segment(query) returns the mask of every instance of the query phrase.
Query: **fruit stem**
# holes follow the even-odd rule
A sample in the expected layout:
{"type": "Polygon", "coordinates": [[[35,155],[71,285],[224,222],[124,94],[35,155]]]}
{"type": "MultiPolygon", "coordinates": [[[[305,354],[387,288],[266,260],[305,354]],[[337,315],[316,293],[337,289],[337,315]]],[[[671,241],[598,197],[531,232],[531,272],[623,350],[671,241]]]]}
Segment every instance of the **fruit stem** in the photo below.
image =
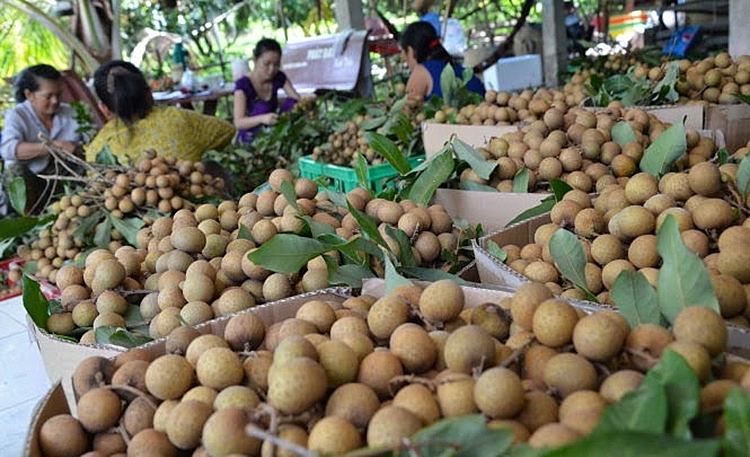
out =
{"type": "Polygon", "coordinates": [[[138,389],[128,385],[123,385],[120,384],[116,385],[106,385],[101,387],[115,391],[120,390],[134,395],[137,397],[143,398],[147,403],[150,406],[155,410],[157,409],[157,405],[151,400],[148,395],[138,389]]]}
{"type": "MultiPolygon", "coordinates": [[[[298,455],[305,457],[313,457],[317,455],[316,453],[294,443],[280,438],[258,427],[254,424],[248,424],[245,429],[246,434],[252,437],[261,439],[265,441],[269,441],[274,447],[279,447],[291,451],[298,455]]],[[[275,449],[272,449],[271,454],[275,454],[275,449]]]]}
{"type": "Polygon", "coordinates": [[[513,351],[510,356],[499,364],[500,367],[506,368],[520,359],[520,357],[524,354],[526,350],[537,338],[533,335],[520,346],[513,351]]]}

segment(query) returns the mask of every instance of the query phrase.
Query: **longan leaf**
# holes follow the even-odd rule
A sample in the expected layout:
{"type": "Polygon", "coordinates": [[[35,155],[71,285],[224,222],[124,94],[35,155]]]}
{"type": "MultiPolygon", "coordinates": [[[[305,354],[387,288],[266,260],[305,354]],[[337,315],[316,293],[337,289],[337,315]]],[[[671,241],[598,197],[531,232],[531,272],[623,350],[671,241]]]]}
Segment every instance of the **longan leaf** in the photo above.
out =
{"type": "Polygon", "coordinates": [[[119,166],[120,164],[116,156],[111,152],[110,148],[107,144],[96,154],[95,159],[95,163],[99,164],[108,165],[119,166]]]}
{"type": "Polygon", "coordinates": [[[23,304],[26,311],[38,328],[47,330],[47,322],[49,315],[49,302],[42,292],[39,283],[26,274],[23,277],[23,304]]]}
{"type": "Polygon", "coordinates": [[[742,457],[750,455],[750,396],[738,388],[732,389],[724,402],[723,409],[725,421],[725,430],[723,446],[724,456],[729,457],[742,457]]]}
{"type": "Polygon", "coordinates": [[[490,254],[501,262],[505,262],[507,258],[507,252],[502,249],[495,241],[489,240],[486,244],[485,248],[490,254]]]}
{"type": "Polygon", "coordinates": [[[347,265],[337,265],[329,266],[328,271],[328,281],[330,285],[345,285],[354,288],[361,288],[363,279],[376,277],[375,276],[372,271],[365,267],[348,263],[347,265]]]}
{"type": "Polygon", "coordinates": [[[538,205],[528,209],[522,212],[506,224],[505,228],[543,214],[549,213],[556,202],[555,196],[549,196],[542,200],[538,205]]]}
{"type": "Polygon", "coordinates": [[[718,457],[721,446],[721,441],[715,439],[685,440],[644,431],[639,432],[625,431],[613,431],[600,434],[596,433],[562,446],[543,452],[541,457],[568,457],[613,455],[622,456],[655,457],[682,457],[686,456],[699,457],[718,457]]]}
{"type": "Polygon", "coordinates": [[[152,338],[138,333],[129,331],[121,327],[109,326],[101,326],[95,329],[95,341],[99,344],[110,344],[130,348],[137,347],[152,341],[152,338]]]}
{"type": "Polygon", "coordinates": [[[529,172],[528,168],[524,166],[518,171],[514,177],[512,187],[512,191],[518,193],[527,193],[529,189],[529,172]]]}
{"type": "Polygon", "coordinates": [[[331,225],[324,223],[316,221],[309,216],[297,216],[302,220],[303,220],[310,230],[312,237],[317,239],[323,234],[331,234],[335,233],[335,229],[331,225]]]}
{"type": "Polygon", "coordinates": [[[666,427],[668,411],[668,404],[667,395],[663,386],[651,378],[645,378],[640,386],[635,390],[628,393],[617,402],[604,410],[593,433],[597,435],[625,431],[655,434],[663,434],[666,427]]]}
{"type": "Polygon", "coordinates": [[[402,273],[406,275],[420,280],[432,282],[445,279],[449,279],[461,285],[470,286],[470,283],[454,274],[443,271],[439,269],[419,267],[399,267],[398,270],[402,273]]]}
{"type": "Polygon", "coordinates": [[[558,178],[556,178],[549,181],[550,188],[553,192],[555,200],[559,202],[563,199],[564,195],[574,189],[571,185],[564,181],[558,178]]]}
{"type": "Polygon", "coordinates": [[[398,287],[402,285],[412,285],[411,281],[400,274],[399,274],[389,256],[385,255],[383,258],[385,274],[386,293],[390,294],[398,287]]]}
{"type": "Polygon", "coordinates": [[[299,207],[297,203],[297,196],[293,184],[287,181],[283,181],[281,184],[281,194],[284,196],[287,203],[289,205],[297,211],[299,211],[299,207]]]}
{"type": "Polygon", "coordinates": [[[237,236],[238,237],[236,238],[249,240],[254,242],[254,240],[252,236],[250,231],[247,226],[243,224],[239,224],[239,228],[237,236]]]}
{"type": "Polygon", "coordinates": [[[649,173],[658,179],[664,174],[671,169],[676,160],[686,153],[687,149],[685,125],[681,122],[674,124],[661,134],[646,150],[640,162],[640,169],[645,172],[649,173]]]}
{"type": "Polygon", "coordinates": [[[105,218],[99,225],[95,232],[93,240],[96,246],[102,248],[107,248],[111,240],[112,218],[111,214],[107,214],[105,218]]]}
{"type": "Polygon", "coordinates": [[[621,121],[612,126],[611,134],[612,140],[622,147],[626,144],[632,142],[637,142],[637,138],[631,126],[627,122],[621,121]]]}
{"type": "Polygon", "coordinates": [[[482,179],[489,180],[492,173],[497,166],[497,162],[491,161],[487,161],[475,148],[458,138],[454,137],[451,142],[452,146],[457,158],[467,163],[476,174],[482,179]]]}
{"type": "Polygon", "coordinates": [[[136,327],[143,324],[144,320],[141,314],[140,306],[129,304],[128,303],[126,311],[123,315],[127,327],[130,328],[136,327]]]}
{"type": "Polygon", "coordinates": [[[746,156],[740,163],[736,175],[736,183],[738,191],[742,196],[750,194],[750,156],[746,156]]]}
{"type": "Polygon", "coordinates": [[[657,250],[663,261],[657,280],[657,293],[660,311],[671,325],[681,310],[688,306],[698,305],[708,307],[719,313],[719,305],[713,290],[710,276],[703,263],[697,255],[686,247],[678,230],[676,217],[668,215],[657,233],[657,250]]]}
{"type": "Polygon", "coordinates": [[[411,439],[412,444],[418,449],[417,454],[422,457],[434,457],[451,455],[470,457],[497,456],[501,455],[510,448],[513,438],[512,432],[508,430],[493,430],[487,428],[483,416],[474,414],[460,417],[443,419],[417,432],[411,439]]]}
{"type": "Polygon", "coordinates": [[[459,189],[464,190],[476,191],[485,192],[498,192],[498,190],[491,186],[479,183],[469,180],[464,180],[459,182],[459,189]]]}
{"type": "Polygon", "coordinates": [[[627,270],[623,270],[617,277],[610,292],[611,298],[621,314],[633,328],[641,324],[654,324],[659,325],[661,320],[661,315],[659,309],[657,293],[645,277],[641,272],[631,272],[627,270]]]}
{"type": "Polygon", "coordinates": [[[16,176],[9,181],[7,190],[9,201],[14,210],[21,215],[25,214],[25,210],[27,201],[26,184],[24,178],[20,176],[16,176]]]}
{"type": "Polygon", "coordinates": [[[372,240],[384,248],[389,249],[387,244],[378,230],[374,220],[366,214],[357,209],[347,200],[346,204],[349,212],[350,212],[360,227],[361,234],[367,238],[372,240]]]}
{"type": "Polygon", "coordinates": [[[364,137],[370,147],[385,158],[388,162],[399,174],[404,175],[408,173],[411,169],[411,167],[404,155],[399,149],[395,142],[391,140],[384,135],[374,132],[365,132],[364,137]]]}
{"type": "Polygon", "coordinates": [[[132,246],[137,247],[137,232],[143,227],[144,223],[142,219],[134,217],[119,219],[121,218],[111,217],[111,221],[114,228],[115,229],[120,232],[127,242],[132,246]]]}
{"type": "Polygon", "coordinates": [[[273,237],[254,251],[248,254],[248,259],[254,263],[267,269],[275,272],[284,273],[294,273],[298,272],[306,265],[308,261],[331,249],[320,241],[315,239],[307,238],[292,234],[284,233],[279,233],[273,237]]]}
{"type": "Polygon", "coordinates": [[[366,158],[361,154],[357,154],[356,162],[352,165],[357,179],[358,185],[363,188],[368,189],[370,187],[369,183],[368,164],[366,158]]]}
{"type": "Polygon", "coordinates": [[[556,230],[549,241],[549,247],[550,253],[557,267],[563,275],[575,285],[585,291],[587,291],[586,285],[585,268],[587,262],[584,249],[576,235],[567,230],[556,230]]]}
{"type": "Polygon", "coordinates": [[[693,438],[689,423],[696,417],[700,410],[700,394],[701,388],[700,383],[694,371],[682,356],[671,350],[665,350],[658,364],[647,373],[646,377],[655,379],[664,389],[667,397],[668,412],[666,426],[666,431],[669,435],[679,438],[688,439],[693,438]]]}
{"type": "Polygon", "coordinates": [[[40,224],[40,218],[25,216],[24,217],[12,218],[4,218],[0,219],[0,240],[12,239],[26,234],[35,227],[40,224]]]}
{"type": "Polygon", "coordinates": [[[398,258],[402,266],[417,266],[417,263],[413,253],[411,243],[405,232],[399,229],[391,227],[390,225],[386,225],[385,228],[386,234],[390,237],[395,240],[399,247],[398,258]]]}
{"type": "Polygon", "coordinates": [[[423,166],[425,167],[419,173],[415,180],[407,187],[403,193],[402,198],[411,200],[418,204],[428,204],[432,198],[437,188],[445,182],[455,172],[455,163],[450,149],[444,149],[439,153],[421,164],[414,170],[418,170],[423,166]]]}

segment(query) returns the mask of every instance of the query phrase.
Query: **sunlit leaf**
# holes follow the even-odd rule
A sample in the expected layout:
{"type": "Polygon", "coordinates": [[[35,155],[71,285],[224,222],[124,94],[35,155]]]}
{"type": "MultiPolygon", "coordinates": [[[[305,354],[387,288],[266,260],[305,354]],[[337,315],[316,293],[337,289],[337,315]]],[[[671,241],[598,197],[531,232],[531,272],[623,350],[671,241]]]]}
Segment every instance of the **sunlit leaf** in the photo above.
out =
{"type": "Polygon", "coordinates": [[[585,269],[587,261],[585,252],[581,243],[577,236],[573,233],[567,230],[561,229],[554,232],[549,241],[549,246],[550,254],[562,275],[587,294],[590,299],[596,300],[596,298],[587,288],[585,269]]]}
{"type": "Polygon", "coordinates": [[[485,248],[490,254],[501,262],[505,262],[507,258],[507,252],[502,249],[495,241],[489,240],[486,244],[485,248]]]}
{"type": "Polygon", "coordinates": [[[399,174],[403,175],[409,172],[411,168],[405,156],[394,142],[385,136],[375,132],[365,132],[364,137],[367,142],[374,150],[385,158],[388,162],[399,174]]]}
{"type": "Polygon", "coordinates": [[[549,213],[556,202],[554,196],[550,196],[542,200],[538,205],[528,209],[522,212],[507,223],[505,226],[505,228],[532,218],[539,216],[543,214],[549,213]]]}
{"type": "Polygon", "coordinates": [[[627,431],[660,434],[664,432],[666,428],[668,412],[668,399],[664,388],[657,381],[644,379],[639,388],[626,394],[621,400],[604,410],[598,424],[594,430],[594,434],[602,434],[627,431]]]}
{"type": "Polygon", "coordinates": [[[386,293],[390,294],[398,287],[404,285],[412,285],[411,281],[398,273],[390,258],[386,255],[383,259],[384,264],[386,289],[386,293]]]}
{"type": "Polygon", "coordinates": [[[527,193],[529,189],[529,172],[528,168],[524,166],[518,171],[514,177],[513,182],[512,188],[513,192],[520,193],[527,193]]]}
{"type": "Polygon", "coordinates": [[[263,244],[257,249],[248,254],[248,259],[257,265],[262,266],[267,269],[275,272],[286,273],[294,273],[298,272],[312,259],[328,251],[328,247],[318,240],[307,238],[292,234],[283,233],[279,233],[263,244]]]}
{"type": "Polygon", "coordinates": [[[746,195],[750,194],[750,156],[746,156],[740,163],[736,173],[736,181],[738,192],[742,195],[746,195]]]}
{"type": "Polygon", "coordinates": [[[613,141],[617,143],[619,146],[624,147],[628,143],[637,142],[637,138],[630,124],[624,121],[620,121],[613,126],[611,132],[611,136],[613,141]]]}
{"type": "Polygon", "coordinates": [[[418,204],[428,204],[432,198],[436,189],[446,181],[454,171],[455,162],[450,151],[445,149],[429,161],[429,166],[421,172],[415,180],[404,192],[404,198],[409,199],[418,204]]]}

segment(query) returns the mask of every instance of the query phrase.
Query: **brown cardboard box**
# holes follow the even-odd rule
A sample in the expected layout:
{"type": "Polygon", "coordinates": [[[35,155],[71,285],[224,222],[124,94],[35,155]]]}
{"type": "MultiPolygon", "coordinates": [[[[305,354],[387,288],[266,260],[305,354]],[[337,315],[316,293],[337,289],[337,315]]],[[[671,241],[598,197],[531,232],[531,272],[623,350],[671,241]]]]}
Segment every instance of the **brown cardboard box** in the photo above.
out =
{"type": "Polygon", "coordinates": [[[723,132],[728,152],[733,153],[738,149],[747,145],[750,140],[750,105],[741,104],[739,105],[709,105],[706,110],[704,125],[704,129],[718,130],[723,132]]]}
{"type": "MultiPolygon", "coordinates": [[[[671,124],[682,122],[685,118],[685,128],[690,129],[700,130],[708,127],[704,127],[704,109],[702,105],[675,105],[673,106],[634,106],[625,109],[633,109],[637,108],[642,109],[653,115],[663,122],[667,122],[671,124]]],[[[595,112],[607,108],[589,107],[585,109],[595,112]]]]}
{"type": "Polygon", "coordinates": [[[422,123],[423,142],[427,159],[440,151],[453,135],[472,146],[476,148],[486,146],[492,137],[499,137],[508,132],[518,131],[518,126],[509,125],[507,126],[482,126],[450,124],[445,124],[430,122],[422,123]]]}

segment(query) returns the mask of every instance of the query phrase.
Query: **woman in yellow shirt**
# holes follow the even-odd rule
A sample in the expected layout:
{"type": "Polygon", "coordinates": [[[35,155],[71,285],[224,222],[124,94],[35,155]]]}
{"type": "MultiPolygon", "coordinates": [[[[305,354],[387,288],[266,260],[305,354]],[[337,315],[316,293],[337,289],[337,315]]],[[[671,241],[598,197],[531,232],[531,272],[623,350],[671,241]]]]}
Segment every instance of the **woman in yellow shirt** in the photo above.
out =
{"type": "Polygon", "coordinates": [[[200,160],[207,150],[223,148],[234,138],[235,130],[232,124],[219,118],[176,107],[155,107],[149,85],[140,70],[131,63],[120,60],[113,60],[99,67],[94,74],[94,88],[101,102],[101,109],[109,120],[86,148],[87,161],[95,161],[96,156],[106,146],[122,164],[137,163],[145,157],[145,152],[151,150],[160,156],[180,158],[194,162],[200,160]]]}

